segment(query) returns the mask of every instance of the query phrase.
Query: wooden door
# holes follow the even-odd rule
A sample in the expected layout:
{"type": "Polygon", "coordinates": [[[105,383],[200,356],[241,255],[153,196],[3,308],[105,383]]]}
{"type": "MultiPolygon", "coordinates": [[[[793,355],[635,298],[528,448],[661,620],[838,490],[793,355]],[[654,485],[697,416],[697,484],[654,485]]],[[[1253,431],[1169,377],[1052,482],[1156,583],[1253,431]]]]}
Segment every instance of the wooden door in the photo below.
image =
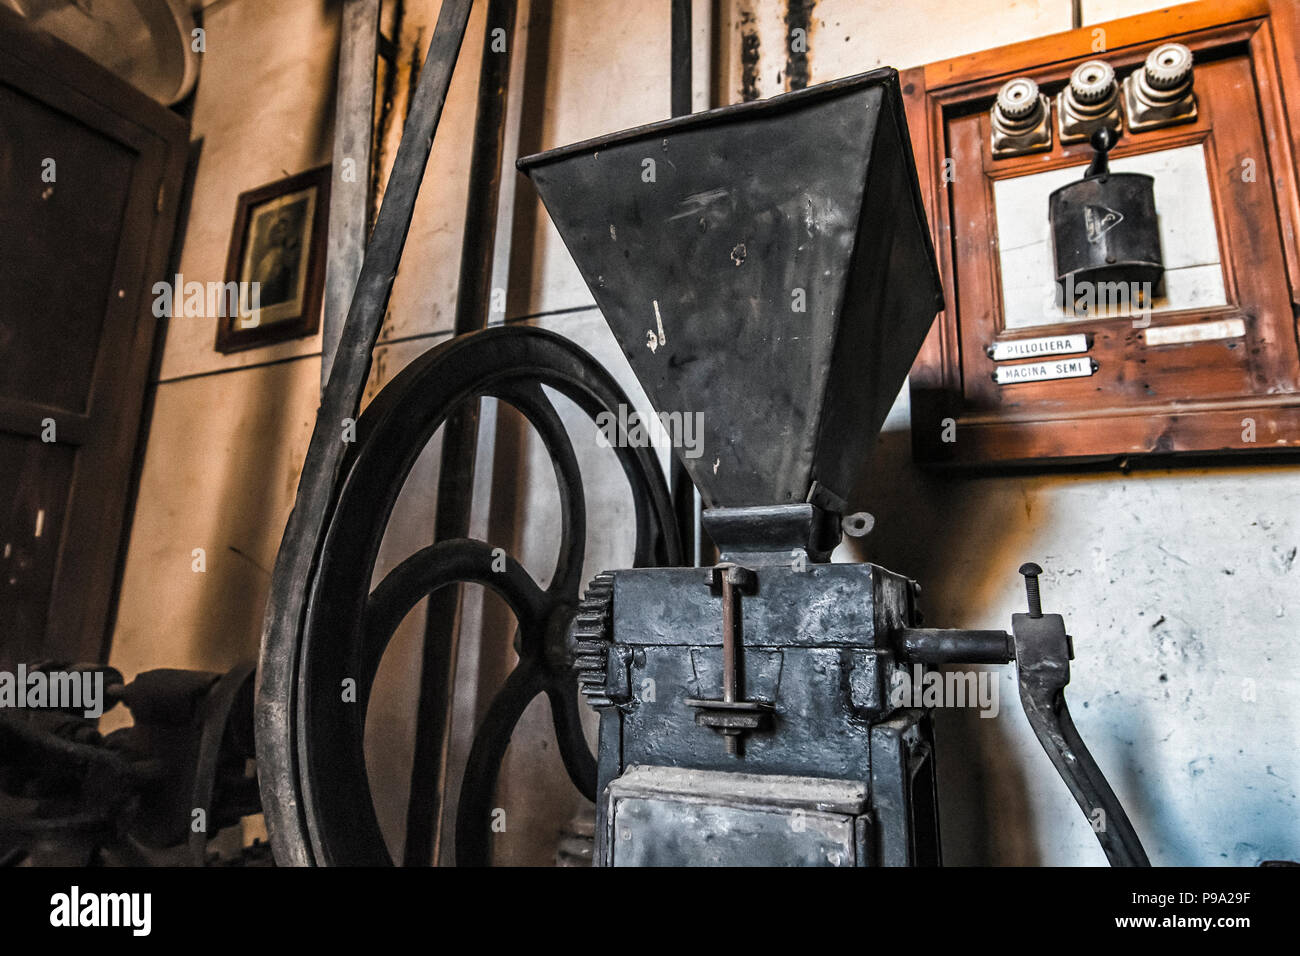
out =
{"type": "Polygon", "coordinates": [[[165,277],[188,141],[186,122],[70,48],[28,26],[22,19],[0,8],[0,667],[41,659],[99,660],[105,654],[141,416],[157,325],[152,309],[152,285],[165,277]]]}

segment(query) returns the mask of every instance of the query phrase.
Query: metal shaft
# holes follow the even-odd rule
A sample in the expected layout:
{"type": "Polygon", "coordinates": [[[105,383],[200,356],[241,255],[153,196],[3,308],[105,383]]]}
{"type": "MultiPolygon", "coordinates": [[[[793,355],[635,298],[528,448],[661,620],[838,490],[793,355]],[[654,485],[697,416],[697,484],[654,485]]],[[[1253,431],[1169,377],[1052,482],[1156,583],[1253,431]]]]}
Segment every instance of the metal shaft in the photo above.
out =
{"type": "MultiPolygon", "coordinates": [[[[731,573],[729,569],[721,575],[722,605],[723,700],[729,703],[737,701],[737,651],[736,604],[737,598],[731,573]]],[[[734,742],[734,738],[729,738],[729,747],[734,742]]]]}

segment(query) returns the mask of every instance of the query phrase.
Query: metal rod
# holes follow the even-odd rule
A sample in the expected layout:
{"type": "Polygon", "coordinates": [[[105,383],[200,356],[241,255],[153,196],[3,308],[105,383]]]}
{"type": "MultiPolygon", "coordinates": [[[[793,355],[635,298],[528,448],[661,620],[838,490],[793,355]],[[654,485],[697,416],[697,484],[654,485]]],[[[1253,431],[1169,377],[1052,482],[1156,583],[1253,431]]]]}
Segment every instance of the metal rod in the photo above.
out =
{"type": "Polygon", "coordinates": [[[737,660],[736,595],[731,575],[729,571],[723,571],[721,584],[722,594],[722,657],[723,679],[723,701],[730,703],[735,702],[737,698],[737,660]]]}
{"type": "MultiPolygon", "coordinates": [[[[746,572],[741,568],[730,565],[722,565],[720,577],[722,608],[722,662],[723,678],[722,699],[725,704],[737,703],[739,697],[741,644],[742,640],[741,611],[740,603],[746,572]]],[[[726,751],[730,756],[739,754],[739,731],[733,727],[723,730],[726,751]]]]}
{"type": "Polygon", "coordinates": [[[671,45],[671,115],[675,117],[690,114],[692,110],[692,0],[672,0],[671,45]]]}
{"type": "Polygon", "coordinates": [[[377,53],[381,0],[346,0],[342,13],[331,184],[322,337],[321,389],[328,383],[332,363],[365,254],[368,230],[377,53]]]}
{"type": "MultiPolygon", "coordinates": [[[[504,123],[516,10],[516,0],[490,0],[485,29],[460,270],[454,332],[458,336],[485,327],[487,322],[504,138],[504,123]],[[501,29],[506,39],[504,50],[500,44],[501,29]]],[[[446,768],[446,755],[462,616],[459,588],[444,588],[428,596],[419,697],[407,812],[404,864],[410,867],[431,865],[442,833],[441,821],[446,768]]],[[[475,400],[454,411],[444,424],[433,541],[467,537],[473,496],[480,406],[475,400]]]]}
{"type": "Polygon", "coordinates": [[[912,663],[933,664],[1005,664],[1014,660],[1011,637],[1007,632],[996,630],[979,630],[904,628],[894,633],[900,656],[912,663]]]}

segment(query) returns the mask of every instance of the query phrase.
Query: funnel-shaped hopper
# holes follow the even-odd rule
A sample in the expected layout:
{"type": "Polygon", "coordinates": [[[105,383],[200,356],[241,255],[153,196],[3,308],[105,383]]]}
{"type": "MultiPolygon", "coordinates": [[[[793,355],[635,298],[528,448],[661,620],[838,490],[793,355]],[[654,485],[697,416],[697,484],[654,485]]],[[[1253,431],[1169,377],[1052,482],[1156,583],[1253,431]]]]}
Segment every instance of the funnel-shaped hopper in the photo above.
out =
{"type": "Polygon", "coordinates": [[[766,100],[714,110],[622,132],[521,160],[631,365],[660,414],[702,415],[702,441],[677,450],[708,508],[809,501],[839,511],[943,299],[915,172],[895,70],[885,69],[766,100]]]}

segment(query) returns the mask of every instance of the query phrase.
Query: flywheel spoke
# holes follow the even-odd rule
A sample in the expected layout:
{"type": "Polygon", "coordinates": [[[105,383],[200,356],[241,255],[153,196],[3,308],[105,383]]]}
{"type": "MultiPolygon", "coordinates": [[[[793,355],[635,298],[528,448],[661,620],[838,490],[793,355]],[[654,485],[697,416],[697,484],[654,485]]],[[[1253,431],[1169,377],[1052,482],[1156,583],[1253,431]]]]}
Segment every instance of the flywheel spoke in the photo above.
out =
{"type": "Polygon", "coordinates": [[[554,599],[537,585],[525,569],[511,556],[498,553],[487,543],[473,539],[450,539],[424,548],[407,558],[388,573],[368,598],[361,631],[363,646],[359,689],[367,696],[385,649],[398,626],[420,599],[447,585],[462,583],[476,583],[488,587],[505,599],[519,623],[523,655],[542,654],[541,642],[554,599]]]}
{"type": "Polygon", "coordinates": [[[464,866],[484,866],[490,864],[490,838],[494,795],[499,772],[515,726],[529,704],[546,689],[546,675],[540,659],[525,657],[511,673],[495,697],[474,737],[461,787],[457,810],[455,847],[457,864],[464,866]]]}
{"type": "Polygon", "coordinates": [[[597,766],[595,757],[589,748],[581,724],[579,708],[579,695],[574,691],[575,679],[571,678],[565,683],[552,683],[547,689],[558,748],[567,773],[571,781],[583,796],[594,802],[596,798],[597,766]]]}
{"type": "Polygon", "coordinates": [[[521,383],[512,387],[497,390],[497,396],[517,408],[539,434],[552,459],[561,507],[561,539],[555,571],[549,589],[553,593],[566,595],[571,601],[576,601],[582,582],[581,578],[586,539],[586,511],[581,472],[569,435],[551,401],[537,383],[521,383]]]}

